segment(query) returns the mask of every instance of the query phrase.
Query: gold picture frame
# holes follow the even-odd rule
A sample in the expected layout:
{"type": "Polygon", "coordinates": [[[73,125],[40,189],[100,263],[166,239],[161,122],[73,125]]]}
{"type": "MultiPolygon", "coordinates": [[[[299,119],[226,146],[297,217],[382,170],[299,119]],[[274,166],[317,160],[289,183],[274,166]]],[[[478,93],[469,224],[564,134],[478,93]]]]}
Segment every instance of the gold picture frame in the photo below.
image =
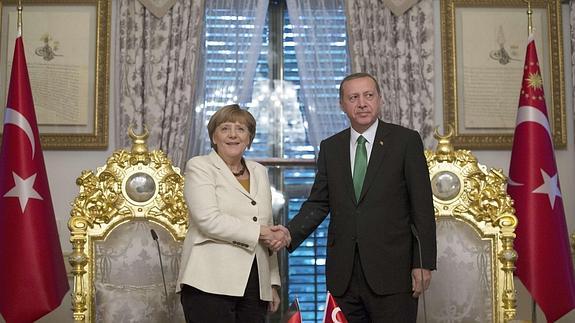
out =
{"type": "MultiPolygon", "coordinates": [[[[105,150],[108,146],[109,112],[109,72],[111,0],[28,0],[23,2],[23,37],[29,75],[32,89],[42,146],[46,150],[105,150]]],[[[1,25],[0,40],[0,100],[5,105],[16,33],[17,0],[4,1],[0,0],[1,25]]],[[[0,118],[5,110],[0,109],[0,118]]]]}
{"type": "MultiPolygon", "coordinates": [[[[528,37],[527,30],[527,3],[522,0],[441,0],[441,34],[443,69],[443,96],[444,102],[443,113],[444,125],[453,125],[454,132],[453,143],[457,148],[491,150],[510,149],[513,142],[513,135],[528,37]]],[[[553,141],[556,148],[565,148],[567,143],[564,84],[561,3],[557,0],[531,0],[534,33],[544,84],[547,107],[553,135],[553,141]]]]}

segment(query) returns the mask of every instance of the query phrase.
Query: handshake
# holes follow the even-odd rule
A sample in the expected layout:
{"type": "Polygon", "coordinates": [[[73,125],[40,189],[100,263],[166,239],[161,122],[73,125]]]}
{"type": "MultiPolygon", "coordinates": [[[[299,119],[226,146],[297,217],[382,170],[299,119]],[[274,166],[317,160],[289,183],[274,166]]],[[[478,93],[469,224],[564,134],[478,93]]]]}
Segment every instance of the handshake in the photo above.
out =
{"type": "Polygon", "coordinates": [[[262,225],[260,228],[260,232],[259,241],[271,251],[276,252],[285,247],[289,246],[291,243],[291,236],[289,230],[285,227],[281,225],[268,226],[262,225]]]}

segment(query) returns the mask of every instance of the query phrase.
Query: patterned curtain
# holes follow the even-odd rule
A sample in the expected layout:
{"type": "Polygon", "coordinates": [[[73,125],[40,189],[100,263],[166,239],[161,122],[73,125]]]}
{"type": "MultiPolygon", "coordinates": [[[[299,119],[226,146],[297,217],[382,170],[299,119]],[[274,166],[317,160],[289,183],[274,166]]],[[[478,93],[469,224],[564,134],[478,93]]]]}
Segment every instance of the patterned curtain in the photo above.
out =
{"type": "Polygon", "coordinates": [[[401,16],[402,15],[419,1],[420,0],[382,0],[384,5],[391,10],[393,14],[397,16],[401,16]]]}
{"type": "Polygon", "coordinates": [[[204,0],[178,0],[168,13],[161,18],[157,18],[138,1],[128,0],[117,1],[118,22],[117,29],[119,33],[116,54],[119,59],[116,68],[118,72],[116,104],[116,141],[119,148],[127,147],[131,144],[126,131],[131,124],[138,133],[145,124],[150,133],[148,141],[150,147],[161,149],[169,155],[175,165],[181,165],[186,154],[187,142],[189,138],[194,92],[197,85],[194,81],[200,52],[203,29],[204,0]]]}
{"type": "Polygon", "coordinates": [[[396,16],[379,0],[346,0],[348,36],[352,72],[369,72],[378,79],[383,94],[382,118],[386,121],[402,125],[418,131],[422,137],[426,147],[430,148],[433,142],[434,118],[434,52],[433,21],[433,0],[422,0],[400,16],[396,16]]]}

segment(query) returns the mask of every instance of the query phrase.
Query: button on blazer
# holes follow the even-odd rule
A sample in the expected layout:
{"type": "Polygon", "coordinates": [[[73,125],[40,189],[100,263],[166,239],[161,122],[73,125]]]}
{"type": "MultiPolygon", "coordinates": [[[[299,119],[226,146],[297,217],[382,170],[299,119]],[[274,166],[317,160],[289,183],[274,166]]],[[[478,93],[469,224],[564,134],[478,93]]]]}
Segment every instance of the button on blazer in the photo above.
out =
{"type": "Polygon", "coordinates": [[[258,242],[261,224],[273,225],[271,201],[271,191],[266,167],[253,161],[246,160],[246,166],[250,174],[250,192],[241,185],[218,154],[213,150],[209,155],[193,157],[186,163],[184,194],[189,210],[190,221],[189,230],[184,242],[179,277],[177,283],[177,291],[185,284],[209,293],[234,296],[243,296],[253,261],[257,260],[261,300],[272,301],[272,285],[280,285],[277,255],[269,252],[267,248],[258,242]]]}

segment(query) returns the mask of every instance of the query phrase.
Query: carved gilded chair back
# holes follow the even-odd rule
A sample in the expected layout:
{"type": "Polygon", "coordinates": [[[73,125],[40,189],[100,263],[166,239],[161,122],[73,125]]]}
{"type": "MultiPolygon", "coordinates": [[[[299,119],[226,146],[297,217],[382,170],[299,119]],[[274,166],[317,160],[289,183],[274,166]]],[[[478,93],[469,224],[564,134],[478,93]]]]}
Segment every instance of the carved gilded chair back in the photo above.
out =
{"type": "Polygon", "coordinates": [[[175,281],[177,277],[181,248],[188,226],[187,208],[183,196],[183,179],[178,168],[174,167],[164,152],[158,150],[148,151],[146,140],[149,134],[137,135],[128,130],[133,142],[132,150],[117,150],[109,157],[105,165],[95,172],[83,171],[76,181],[80,191],[72,205],[71,217],[68,224],[73,251],[69,258],[74,279],[72,294],[72,309],[75,322],[173,322],[184,321],[175,293],[175,281]],[[157,234],[162,256],[168,295],[166,299],[156,242],[151,235],[151,228],[157,234]]]}
{"type": "Polygon", "coordinates": [[[431,179],[437,228],[438,269],[433,274],[431,286],[426,293],[425,312],[421,298],[418,322],[425,322],[423,316],[426,311],[427,322],[506,322],[515,318],[516,308],[516,292],[513,280],[513,272],[517,255],[513,247],[517,222],[512,200],[506,192],[506,179],[501,170],[491,169],[479,164],[475,156],[468,150],[455,150],[450,142],[451,130],[447,136],[441,136],[436,132],[435,136],[438,141],[437,150],[425,152],[431,179]]]}

